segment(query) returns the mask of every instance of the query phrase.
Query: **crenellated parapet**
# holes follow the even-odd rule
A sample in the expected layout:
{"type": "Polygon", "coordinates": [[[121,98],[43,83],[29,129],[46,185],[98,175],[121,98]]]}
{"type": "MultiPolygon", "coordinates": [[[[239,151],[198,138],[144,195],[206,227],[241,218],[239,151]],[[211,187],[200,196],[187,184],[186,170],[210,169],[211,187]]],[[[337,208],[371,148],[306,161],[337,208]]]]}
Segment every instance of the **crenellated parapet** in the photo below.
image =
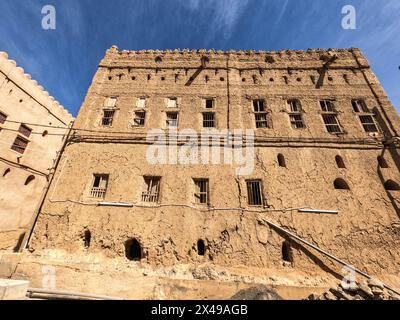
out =
{"type": "Polygon", "coordinates": [[[52,96],[40,85],[39,85],[37,81],[32,78],[30,74],[26,74],[23,68],[19,67],[14,60],[9,59],[7,52],[0,52],[0,70],[6,77],[8,79],[17,85],[20,89],[24,91],[41,105],[47,109],[51,113],[64,122],[68,124],[74,117],[52,96]]]}
{"type": "Polygon", "coordinates": [[[340,49],[324,49],[290,50],[271,51],[259,50],[232,50],[224,51],[212,49],[185,49],[163,50],[140,50],[136,51],[124,50],[120,51],[117,46],[112,46],[106,53],[100,64],[101,67],[117,68],[136,67],[140,64],[146,67],[162,68],[176,68],[183,67],[194,68],[199,65],[201,60],[205,57],[209,60],[207,67],[214,68],[225,68],[228,59],[230,68],[263,68],[267,69],[296,68],[321,68],[330,59],[334,57],[335,62],[332,67],[336,67],[353,69],[358,68],[370,68],[369,63],[358,48],[340,49]]]}

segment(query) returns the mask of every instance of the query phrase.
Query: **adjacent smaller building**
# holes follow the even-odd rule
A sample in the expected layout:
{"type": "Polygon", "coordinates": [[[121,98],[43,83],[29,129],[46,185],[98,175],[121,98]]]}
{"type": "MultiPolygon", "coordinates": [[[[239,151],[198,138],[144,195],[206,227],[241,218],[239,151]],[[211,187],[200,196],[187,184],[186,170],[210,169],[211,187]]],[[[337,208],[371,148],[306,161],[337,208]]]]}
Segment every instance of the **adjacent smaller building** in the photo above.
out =
{"type": "Polygon", "coordinates": [[[54,168],[58,154],[62,147],[73,118],[60,104],[21,68],[17,66],[15,61],[9,60],[6,52],[0,52],[0,250],[16,250],[22,240],[33,217],[36,208],[40,202],[42,194],[47,184],[50,172],[54,168]]]}

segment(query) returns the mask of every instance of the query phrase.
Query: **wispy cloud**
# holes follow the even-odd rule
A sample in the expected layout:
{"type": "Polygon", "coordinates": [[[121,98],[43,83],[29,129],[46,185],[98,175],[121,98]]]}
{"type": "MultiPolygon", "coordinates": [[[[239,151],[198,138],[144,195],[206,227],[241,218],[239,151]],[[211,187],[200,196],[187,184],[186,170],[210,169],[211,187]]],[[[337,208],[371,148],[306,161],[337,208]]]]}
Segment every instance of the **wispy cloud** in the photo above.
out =
{"type": "Polygon", "coordinates": [[[0,0],[0,50],[5,51],[65,106],[75,114],[80,106],[97,65],[107,48],[114,44],[123,49],[211,48],[224,49],[234,48],[275,50],[287,48],[302,49],[310,47],[360,47],[368,57],[376,73],[396,105],[400,105],[399,85],[400,81],[399,63],[400,46],[400,0],[339,0],[335,1],[317,0],[115,0],[16,0],[0,0]],[[49,2],[57,8],[57,30],[45,32],[41,27],[41,7],[49,2]],[[357,30],[345,30],[341,28],[342,6],[351,2],[357,9],[357,30]]]}
{"type": "Polygon", "coordinates": [[[241,16],[245,10],[249,3],[249,0],[182,0],[181,4],[188,9],[194,14],[202,12],[202,13],[207,12],[207,16],[204,18],[208,19],[209,27],[212,32],[211,38],[217,34],[222,35],[226,39],[230,38],[235,27],[239,21],[241,16]]]}
{"type": "Polygon", "coordinates": [[[278,25],[279,26],[286,11],[287,5],[288,7],[289,0],[284,0],[283,4],[277,17],[275,20],[274,27],[275,29],[278,25]]]}

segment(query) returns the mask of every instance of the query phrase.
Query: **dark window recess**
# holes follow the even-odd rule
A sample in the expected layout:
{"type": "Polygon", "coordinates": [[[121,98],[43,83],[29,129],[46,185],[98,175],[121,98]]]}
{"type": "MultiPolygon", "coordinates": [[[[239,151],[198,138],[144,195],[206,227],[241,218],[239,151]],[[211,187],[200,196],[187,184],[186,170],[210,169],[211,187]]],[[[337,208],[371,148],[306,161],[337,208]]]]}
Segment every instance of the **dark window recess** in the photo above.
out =
{"type": "Polygon", "coordinates": [[[344,179],[339,178],[334,181],[334,188],[340,190],[350,190],[350,188],[348,184],[344,179]]]}
{"type": "Polygon", "coordinates": [[[214,107],[214,100],[212,99],[206,99],[206,108],[210,109],[214,107]]]}
{"type": "Polygon", "coordinates": [[[286,167],[286,163],[285,158],[283,154],[278,154],[277,159],[278,159],[278,163],[280,167],[286,167]]]}
{"type": "Polygon", "coordinates": [[[91,234],[90,230],[86,229],[85,230],[83,234],[84,246],[86,249],[90,247],[91,239],[91,234]]]}
{"type": "Polygon", "coordinates": [[[12,171],[10,170],[12,169],[8,168],[4,171],[3,176],[4,177],[5,177],[12,171]]]}
{"type": "Polygon", "coordinates": [[[18,130],[18,132],[22,134],[27,137],[30,137],[32,130],[30,128],[23,124],[21,124],[18,130]]]}
{"type": "Polygon", "coordinates": [[[384,184],[385,189],[389,191],[399,191],[400,189],[400,185],[396,182],[392,180],[387,180],[384,184]]]}
{"type": "Polygon", "coordinates": [[[29,141],[19,136],[17,136],[12,146],[11,145],[11,149],[19,153],[23,154],[25,151],[28,145],[29,141]]]}
{"type": "Polygon", "coordinates": [[[134,126],[144,126],[145,124],[145,118],[146,112],[142,111],[138,112],[135,112],[134,122],[134,126]]]}
{"type": "Polygon", "coordinates": [[[196,189],[195,195],[196,203],[203,204],[208,204],[209,202],[209,180],[207,179],[194,179],[194,181],[196,189]]]}
{"type": "Polygon", "coordinates": [[[112,125],[115,112],[115,110],[103,110],[103,114],[102,123],[103,126],[110,126],[112,125]]]}
{"type": "Polygon", "coordinates": [[[206,247],[204,241],[200,239],[199,241],[198,239],[197,246],[197,251],[199,256],[203,256],[205,255],[206,247]]]}
{"type": "Polygon", "coordinates": [[[360,99],[356,100],[352,100],[352,106],[354,111],[358,113],[359,112],[363,112],[367,113],[370,112],[364,100],[360,99]]]}
{"type": "Polygon", "coordinates": [[[293,262],[292,252],[290,243],[288,241],[284,241],[282,245],[282,257],[283,261],[288,262],[293,262]]]}
{"type": "Polygon", "coordinates": [[[337,116],[334,114],[326,114],[322,115],[326,128],[329,133],[341,133],[342,131],[341,127],[337,119],[337,116]]]}
{"type": "Polygon", "coordinates": [[[140,261],[142,258],[142,249],[140,244],[138,240],[136,239],[129,239],[129,240],[125,242],[125,252],[126,256],[129,260],[136,261],[140,261]]]}
{"type": "Polygon", "coordinates": [[[157,202],[159,198],[160,186],[160,177],[145,177],[144,180],[144,189],[142,192],[142,201],[145,202],[157,202]]]}
{"type": "Polygon", "coordinates": [[[178,125],[178,113],[176,112],[167,112],[166,115],[167,117],[166,122],[166,126],[169,127],[177,127],[178,125]]]}
{"type": "Polygon", "coordinates": [[[95,174],[94,176],[93,185],[91,189],[91,197],[96,198],[104,198],[105,194],[106,194],[109,176],[107,175],[99,174],[95,174]]]}
{"type": "Polygon", "coordinates": [[[215,127],[215,117],[214,113],[203,113],[203,127],[206,128],[210,128],[215,127]]]}
{"type": "Polygon", "coordinates": [[[261,185],[261,181],[259,180],[252,180],[247,182],[248,200],[248,204],[252,206],[259,206],[263,205],[263,201],[261,185]]]}
{"type": "Polygon", "coordinates": [[[338,168],[346,168],[343,158],[341,156],[337,155],[335,158],[336,163],[338,168]]]}
{"type": "Polygon", "coordinates": [[[0,112],[0,124],[4,124],[7,118],[7,115],[3,114],[5,113],[0,112]]]}
{"type": "Polygon", "coordinates": [[[366,133],[367,132],[378,132],[378,129],[373,118],[373,116],[369,115],[361,115],[363,116],[359,116],[361,122],[366,133]]]}
{"type": "Polygon", "coordinates": [[[25,186],[30,184],[31,182],[35,180],[35,176],[31,175],[26,179],[24,186],[25,184],[25,186]]]}
{"type": "Polygon", "coordinates": [[[377,159],[378,163],[380,168],[389,168],[389,166],[386,160],[383,156],[378,156],[377,159]]]}
{"type": "Polygon", "coordinates": [[[335,107],[333,101],[329,100],[321,100],[320,102],[321,110],[325,112],[335,112],[335,107]]]}

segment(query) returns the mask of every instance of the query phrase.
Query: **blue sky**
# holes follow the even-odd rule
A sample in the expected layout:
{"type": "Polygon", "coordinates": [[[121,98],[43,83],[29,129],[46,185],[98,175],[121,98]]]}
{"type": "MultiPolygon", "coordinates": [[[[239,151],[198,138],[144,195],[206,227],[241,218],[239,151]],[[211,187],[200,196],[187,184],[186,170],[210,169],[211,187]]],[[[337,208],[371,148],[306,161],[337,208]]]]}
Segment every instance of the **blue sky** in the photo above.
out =
{"type": "Polygon", "coordinates": [[[115,44],[121,49],[137,50],[144,49],[211,48],[224,50],[233,49],[250,49],[265,50],[352,47],[358,47],[363,50],[395,106],[400,110],[400,0],[340,0],[336,1],[318,0],[115,0],[0,0],[0,50],[5,52],[29,73],[72,113],[76,116],[100,60],[104,56],[105,50],[115,44]],[[357,30],[345,30],[341,28],[342,8],[346,4],[354,5],[357,15],[357,30]],[[41,24],[43,6],[49,4],[56,6],[56,30],[43,30],[41,24]]]}

